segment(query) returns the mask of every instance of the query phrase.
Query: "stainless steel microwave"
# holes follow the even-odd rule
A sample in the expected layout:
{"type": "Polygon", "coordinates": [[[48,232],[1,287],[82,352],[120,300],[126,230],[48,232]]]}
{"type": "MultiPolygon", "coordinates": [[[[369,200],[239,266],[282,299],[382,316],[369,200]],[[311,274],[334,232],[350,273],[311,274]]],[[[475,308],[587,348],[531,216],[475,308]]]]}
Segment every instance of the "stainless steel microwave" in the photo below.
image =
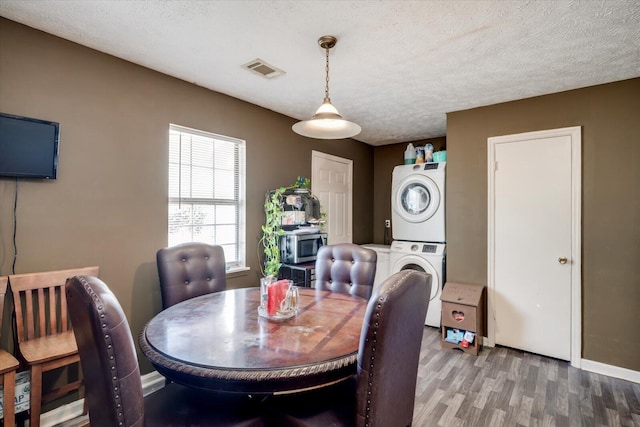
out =
{"type": "Polygon", "coordinates": [[[297,264],[314,261],[316,260],[318,251],[327,241],[327,233],[300,234],[288,232],[280,237],[280,244],[281,262],[284,264],[297,264]]]}

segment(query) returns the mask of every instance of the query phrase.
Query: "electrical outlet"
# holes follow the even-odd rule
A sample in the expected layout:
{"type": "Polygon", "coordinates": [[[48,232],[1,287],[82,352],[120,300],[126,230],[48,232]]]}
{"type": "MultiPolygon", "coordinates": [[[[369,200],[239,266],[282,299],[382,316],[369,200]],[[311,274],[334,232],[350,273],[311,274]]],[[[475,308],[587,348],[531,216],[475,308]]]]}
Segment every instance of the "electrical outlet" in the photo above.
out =
{"type": "Polygon", "coordinates": [[[389,219],[386,219],[385,222],[385,228],[390,228],[391,224],[389,219]]]}

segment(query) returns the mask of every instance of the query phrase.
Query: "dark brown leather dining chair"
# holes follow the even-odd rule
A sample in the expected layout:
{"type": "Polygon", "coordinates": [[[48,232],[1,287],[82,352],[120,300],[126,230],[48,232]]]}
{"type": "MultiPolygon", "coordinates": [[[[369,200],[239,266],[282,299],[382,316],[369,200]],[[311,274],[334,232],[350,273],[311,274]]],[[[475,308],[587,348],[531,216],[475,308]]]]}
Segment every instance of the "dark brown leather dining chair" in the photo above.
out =
{"type": "Polygon", "coordinates": [[[276,418],[276,426],[337,426],[378,427],[406,427],[412,423],[420,350],[432,279],[429,274],[412,270],[404,270],[394,274],[376,288],[372,295],[367,307],[361,333],[356,375],[348,380],[330,387],[296,394],[275,397],[268,403],[276,418]]]}
{"type": "Polygon", "coordinates": [[[195,242],[190,242],[158,250],[156,255],[163,307],[165,309],[181,301],[206,294],[226,290],[226,269],[224,252],[221,246],[195,242]]]}
{"type": "Polygon", "coordinates": [[[377,261],[377,254],[374,250],[349,243],[322,246],[318,251],[315,267],[316,280],[315,285],[316,289],[327,290],[355,295],[369,299],[372,293],[375,278],[377,261]]]}
{"type": "Polygon", "coordinates": [[[67,280],[65,288],[70,315],[78,346],[85,383],[90,425],[94,427],[134,426],[138,427],[169,426],[238,426],[249,427],[266,425],[266,418],[261,415],[259,403],[243,395],[216,393],[172,383],[144,397],[134,343],[126,317],[118,300],[105,283],[93,276],[76,276],[67,280]]]}

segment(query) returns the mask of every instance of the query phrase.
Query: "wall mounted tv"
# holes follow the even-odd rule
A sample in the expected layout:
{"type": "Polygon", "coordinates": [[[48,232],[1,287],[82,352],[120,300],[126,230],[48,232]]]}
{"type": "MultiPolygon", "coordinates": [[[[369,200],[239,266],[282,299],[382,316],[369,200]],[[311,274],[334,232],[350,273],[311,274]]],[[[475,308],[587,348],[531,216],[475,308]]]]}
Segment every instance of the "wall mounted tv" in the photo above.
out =
{"type": "Polygon", "coordinates": [[[39,179],[55,179],[57,174],[59,138],[60,123],[7,114],[0,112],[0,177],[30,178],[39,179]]]}

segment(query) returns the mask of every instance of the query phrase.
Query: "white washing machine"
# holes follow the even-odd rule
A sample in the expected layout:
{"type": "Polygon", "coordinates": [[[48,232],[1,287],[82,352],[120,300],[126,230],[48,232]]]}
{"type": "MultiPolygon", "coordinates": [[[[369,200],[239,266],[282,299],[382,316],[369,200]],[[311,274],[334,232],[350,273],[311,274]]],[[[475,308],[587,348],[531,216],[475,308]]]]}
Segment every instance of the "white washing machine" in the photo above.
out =
{"type": "Polygon", "coordinates": [[[425,324],[431,326],[440,327],[441,319],[441,304],[440,297],[445,280],[446,266],[446,244],[409,241],[393,241],[390,250],[390,267],[389,274],[391,275],[402,270],[411,269],[421,271],[428,273],[432,276],[432,283],[430,300],[426,317],[425,324]]]}
{"type": "Polygon", "coordinates": [[[395,166],[392,177],[392,232],[394,240],[420,241],[445,243],[445,174],[446,162],[395,166]]]}
{"type": "Polygon", "coordinates": [[[390,276],[389,270],[390,250],[390,245],[374,244],[363,244],[362,247],[374,250],[377,254],[377,258],[376,273],[374,281],[374,289],[381,283],[385,280],[390,276]]]}

